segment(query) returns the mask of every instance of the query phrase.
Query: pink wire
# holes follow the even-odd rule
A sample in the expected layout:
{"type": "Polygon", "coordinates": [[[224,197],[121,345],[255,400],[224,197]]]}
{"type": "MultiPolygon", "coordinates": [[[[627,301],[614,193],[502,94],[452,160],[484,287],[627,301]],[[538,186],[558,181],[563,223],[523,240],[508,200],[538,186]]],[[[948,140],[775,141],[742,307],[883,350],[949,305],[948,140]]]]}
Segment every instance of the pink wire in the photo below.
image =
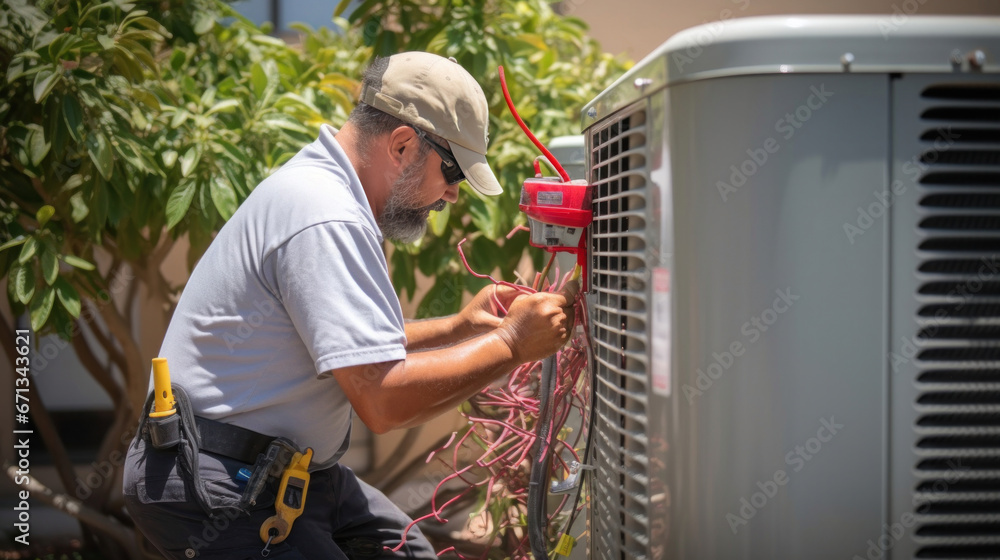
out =
{"type": "MultiPolygon", "coordinates": [[[[455,431],[445,444],[428,455],[426,462],[437,460],[451,470],[436,486],[431,498],[431,512],[419,517],[406,527],[399,545],[387,550],[398,551],[405,545],[407,532],[419,522],[433,520],[439,523],[448,522],[444,516],[447,509],[476,488],[486,488],[482,507],[473,515],[486,515],[496,492],[501,491],[505,500],[509,500],[514,511],[522,512],[526,506],[527,488],[527,473],[523,466],[532,463],[529,458],[536,435],[532,426],[539,412],[538,381],[541,362],[525,363],[515,369],[504,382],[487,386],[469,400],[474,412],[465,414],[471,425],[462,435],[455,431]],[[456,495],[438,506],[438,497],[443,488],[455,484],[462,484],[456,495]],[[459,455],[461,449],[476,450],[475,458],[465,465],[459,455]],[[451,448],[450,459],[440,457],[441,452],[451,448]]],[[[575,460],[580,460],[575,448],[584,432],[576,429],[573,444],[562,439],[560,433],[572,410],[584,411],[591,391],[587,385],[580,386],[580,376],[587,366],[587,350],[590,341],[584,336],[575,339],[557,354],[556,388],[552,396],[553,412],[548,441],[544,442],[544,448],[553,450],[554,459],[550,464],[553,474],[569,474],[568,464],[561,454],[565,452],[575,460]]],[[[467,271],[475,277],[488,279],[495,285],[491,300],[493,311],[499,316],[508,312],[497,294],[496,286],[506,286],[527,294],[535,293],[534,288],[498,280],[487,274],[479,274],[471,268],[462,247],[467,239],[462,239],[456,247],[467,271]]],[[[487,533],[493,539],[520,521],[507,510],[487,533]]],[[[541,285],[544,291],[562,290],[573,272],[561,275],[557,268],[555,272],[556,283],[541,285]]],[[[519,559],[528,558],[526,536],[518,540],[512,558],[519,559]]],[[[586,329],[586,316],[581,297],[576,306],[577,322],[586,329]]],[[[549,518],[552,523],[564,508],[568,499],[565,495],[549,518]]],[[[471,558],[448,546],[437,555],[452,552],[462,559],[471,558]]],[[[519,231],[528,229],[518,225],[507,235],[508,239],[519,231]]],[[[479,559],[485,559],[489,552],[488,546],[479,559]]]]}

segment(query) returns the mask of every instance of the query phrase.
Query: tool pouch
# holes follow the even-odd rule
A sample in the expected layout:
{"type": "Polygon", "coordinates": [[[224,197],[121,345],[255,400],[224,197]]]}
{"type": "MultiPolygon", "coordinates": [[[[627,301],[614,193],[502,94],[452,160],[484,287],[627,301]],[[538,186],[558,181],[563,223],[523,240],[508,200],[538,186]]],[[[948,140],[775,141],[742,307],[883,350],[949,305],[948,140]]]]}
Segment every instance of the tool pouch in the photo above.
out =
{"type": "Polygon", "coordinates": [[[147,398],[140,421],[139,431],[157,450],[168,450],[176,448],[179,455],[178,465],[190,483],[196,501],[210,518],[225,516],[231,518],[235,515],[249,515],[248,509],[243,506],[243,500],[221,496],[216,493],[209,493],[202,478],[199,474],[199,453],[201,442],[190,400],[183,388],[175,384],[171,384],[177,413],[167,417],[157,418],[150,418],[148,414],[153,405],[153,394],[147,398]]]}
{"type": "Polygon", "coordinates": [[[170,416],[159,418],[148,418],[148,430],[151,442],[154,448],[160,450],[166,450],[176,447],[181,441],[181,417],[178,413],[170,416]]]}

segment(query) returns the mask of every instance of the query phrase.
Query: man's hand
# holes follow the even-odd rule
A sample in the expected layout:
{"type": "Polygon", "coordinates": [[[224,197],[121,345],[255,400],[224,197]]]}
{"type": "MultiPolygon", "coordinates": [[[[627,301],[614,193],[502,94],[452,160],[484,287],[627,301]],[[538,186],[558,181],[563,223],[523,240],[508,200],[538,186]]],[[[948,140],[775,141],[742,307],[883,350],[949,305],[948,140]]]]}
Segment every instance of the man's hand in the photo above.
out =
{"type": "MultiPolygon", "coordinates": [[[[578,282],[571,282],[561,292],[520,295],[512,288],[497,292],[502,302],[509,304],[507,316],[501,320],[494,317],[500,326],[485,334],[445,348],[409,353],[405,360],[347,367],[331,371],[362,421],[378,434],[397,428],[417,425],[453,408],[476,393],[485,385],[508,373],[520,364],[541,359],[555,353],[569,338],[574,324],[573,306],[579,289],[578,282]]],[[[482,305],[488,305],[491,286],[475,297],[482,305]]],[[[474,310],[483,311],[483,307],[470,306],[474,310]]]]}
{"type": "Polygon", "coordinates": [[[478,334],[492,330],[500,326],[503,319],[499,317],[494,296],[498,299],[504,308],[509,310],[516,298],[526,293],[505,285],[488,285],[481,290],[466,307],[459,312],[459,320],[472,332],[478,334]]]}
{"type": "Polygon", "coordinates": [[[512,351],[517,361],[523,363],[540,360],[553,354],[570,338],[574,324],[574,306],[579,288],[579,282],[574,281],[567,284],[561,291],[553,293],[545,292],[522,296],[513,301],[509,308],[509,313],[500,324],[496,332],[512,351]]]}

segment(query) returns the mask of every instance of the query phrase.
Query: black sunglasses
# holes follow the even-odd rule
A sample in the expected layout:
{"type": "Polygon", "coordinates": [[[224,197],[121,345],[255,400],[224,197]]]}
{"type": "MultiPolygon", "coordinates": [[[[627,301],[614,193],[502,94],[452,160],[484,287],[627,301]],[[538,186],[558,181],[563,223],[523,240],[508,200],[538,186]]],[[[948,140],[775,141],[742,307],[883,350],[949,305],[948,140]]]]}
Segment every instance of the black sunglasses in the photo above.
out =
{"type": "Polygon", "coordinates": [[[464,174],[453,154],[442,146],[430,138],[427,133],[418,128],[411,126],[420,138],[428,143],[442,159],[441,170],[448,185],[452,185],[457,184],[466,179],[464,174]]]}

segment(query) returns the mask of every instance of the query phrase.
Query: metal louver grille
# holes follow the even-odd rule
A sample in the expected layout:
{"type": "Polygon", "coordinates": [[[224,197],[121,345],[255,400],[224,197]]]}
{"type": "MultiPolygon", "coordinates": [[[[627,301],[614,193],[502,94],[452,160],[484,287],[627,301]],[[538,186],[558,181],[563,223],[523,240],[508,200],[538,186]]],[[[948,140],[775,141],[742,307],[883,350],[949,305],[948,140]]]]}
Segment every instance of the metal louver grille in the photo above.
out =
{"type": "Polygon", "coordinates": [[[919,170],[919,235],[917,359],[916,485],[914,496],[918,522],[916,529],[917,558],[1000,558],[1000,84],[969,84],[934,85],[923,90],[920,116],[922,152],[911,169],[919,170]]]}
{"type": "Polygon", "coordinates": [[[595,361],[593,460],[598,470],[592,475],[593,487],[591,518],[592,550],[596,558],[622,560],[649,557],[649,518],[647,412],[647,267],[644,238],[647,191],[645,113],[639,105],[618,114],[591,129],[589,138],[590,160],[590,181],[593,186],[594,219],[590,233],[591,279],[590,319],[595,361]]]}

